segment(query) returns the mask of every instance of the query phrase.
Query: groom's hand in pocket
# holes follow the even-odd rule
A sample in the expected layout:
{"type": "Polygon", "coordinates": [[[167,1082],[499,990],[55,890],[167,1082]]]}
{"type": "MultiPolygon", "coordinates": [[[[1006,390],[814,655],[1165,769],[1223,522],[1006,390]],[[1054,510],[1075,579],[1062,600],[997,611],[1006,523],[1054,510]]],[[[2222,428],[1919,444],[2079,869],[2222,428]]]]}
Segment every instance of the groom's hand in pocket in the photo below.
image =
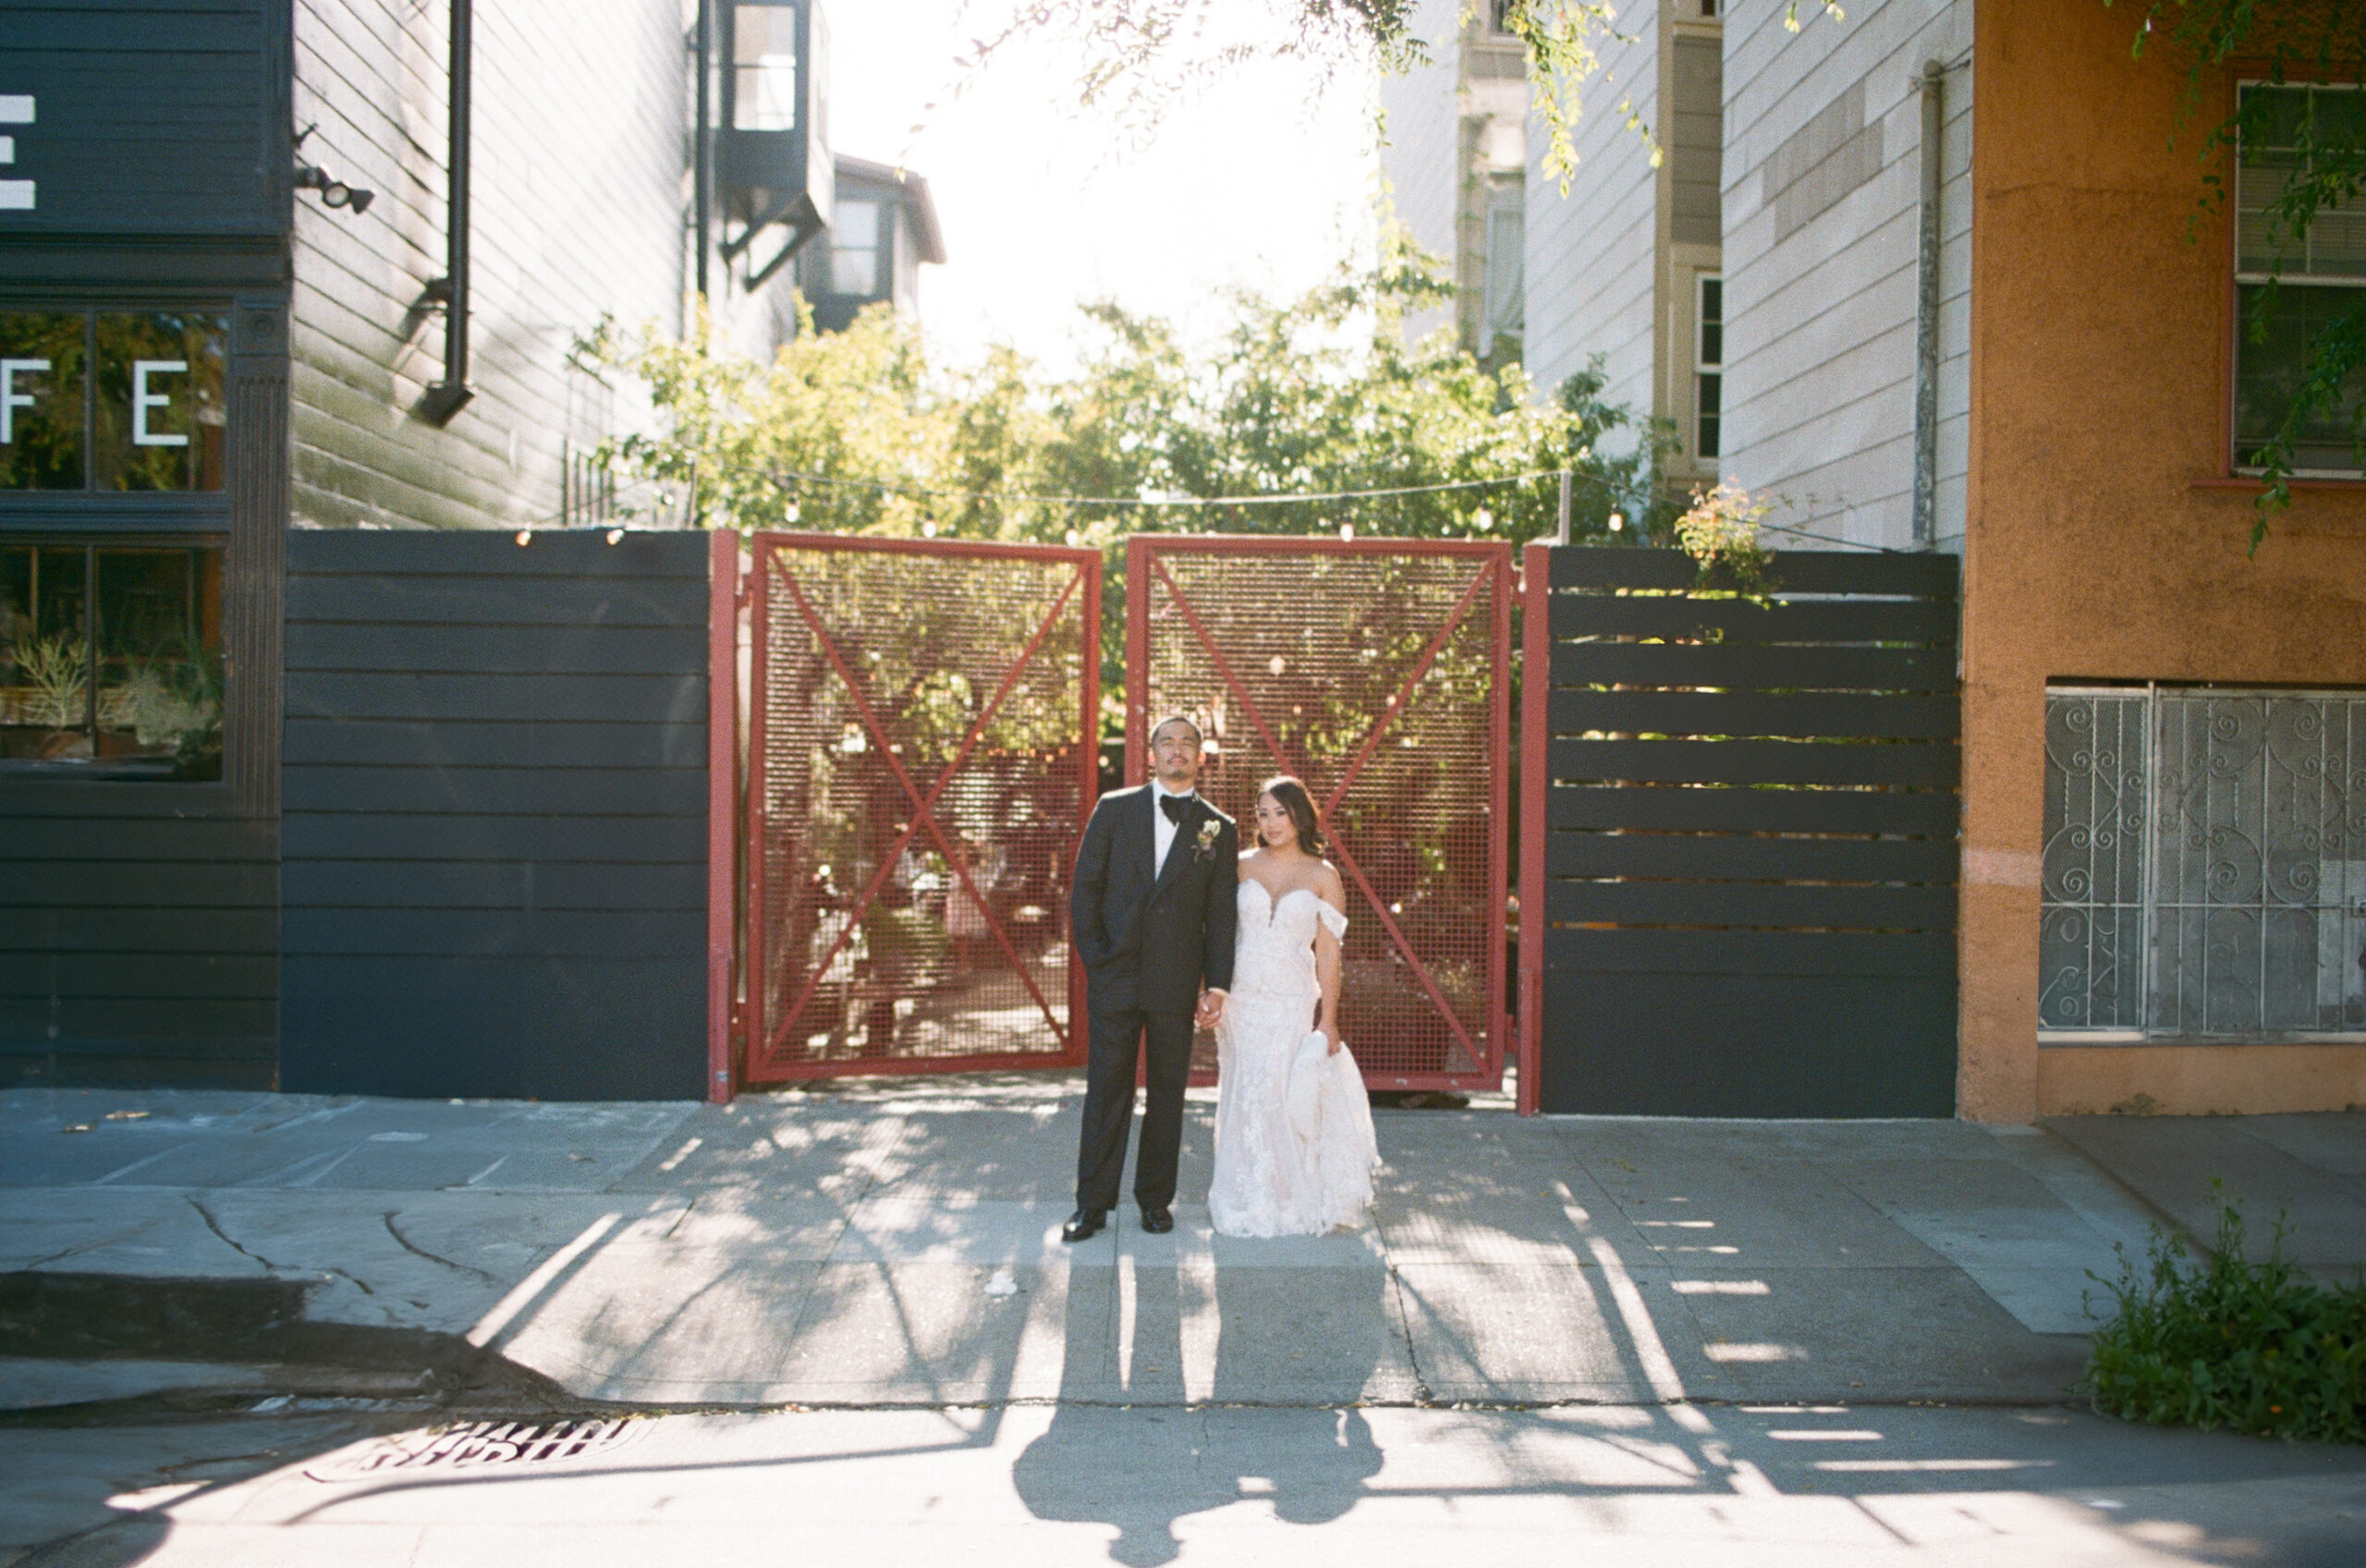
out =
{"type": "Polygon", "coordinates": [[[1198,1027],[1213,1028],[1222,1018],[1226,994],[1221,991],[1208,991],[1201,994],[1195,1015],[1195,1022],[1198,1027]]]}

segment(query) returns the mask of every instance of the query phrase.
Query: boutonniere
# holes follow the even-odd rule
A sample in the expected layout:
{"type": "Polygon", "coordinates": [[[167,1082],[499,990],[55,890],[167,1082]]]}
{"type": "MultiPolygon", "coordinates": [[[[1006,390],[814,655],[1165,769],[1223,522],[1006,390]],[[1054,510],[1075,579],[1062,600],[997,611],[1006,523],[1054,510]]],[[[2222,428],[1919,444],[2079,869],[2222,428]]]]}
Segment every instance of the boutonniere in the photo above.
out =
{"type": "Polygon", "coordinates": [[[1221,831],[1221,822],[1212,818],[1201,823],[1197,837],[1196,857],[1204,859],[1212,856],[1215,842],[1221,831]]]}

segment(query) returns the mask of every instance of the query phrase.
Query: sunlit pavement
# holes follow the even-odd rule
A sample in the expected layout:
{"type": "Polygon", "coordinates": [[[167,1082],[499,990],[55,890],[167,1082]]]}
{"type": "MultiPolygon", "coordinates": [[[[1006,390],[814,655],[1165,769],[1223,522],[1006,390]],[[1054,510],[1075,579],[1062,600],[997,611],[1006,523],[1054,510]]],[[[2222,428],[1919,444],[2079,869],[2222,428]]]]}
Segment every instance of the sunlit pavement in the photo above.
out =
{"type": "Polygon", "coordinates": [[[29,1559],[38,1564],[337,1564],[339,1568],[456,1564],[1016,1563],[1693,1564],[2354,1564],[2366,1558],[2366,1453],[2125,1426],[2065,1410],[1677,1405],[1542,1410],[1024,1407],[677,1416],[629,1421],[620,1441],[578,1459],[437,1461],[424,1433],[361,1438],[333,1418],[257,1418],[198,1428],[0,1430],[0,1505],[17,1527],[115,1517],[29,1559]]]}
{"type": "Polygon", "coordinates": [[[1437,1562],[1461,1542],[1518,1561],[1615,1538],[1614,1562],[2366,1562],[2358,1453],[2125,1428],[2072,1411],[2097,1284],[2159,1217],[2206,1229],[2215,1175],[2266,1220],[2290,1210],[2308,1265],[2333,1273],[2366,1258],[2366,1116],[2110,1120],[2002,1130],[1955,1123],[1751,1123],[1515,1117],[1500,1107],[1378,1112],[1384,1169],[1373,1222],[1358,1234],[1249,1243],[1212,1235],[1203,1209],[1212,1097],[1194,1093],[1176,1233],[1145,1236],[1126,1209],[1089,1246],[1062,1247],[1079,1093],[1069,1077],[1009,1076],[852,1086],[716,1106],[460,1103],[55,1090],[0,1096],[0,1496],[16,1548],[103,1531],[41,1562],[676,1562],[894,1560],[1437,1562]],[[434,1431],[464,1411],[551,1419],[641,1413],[612,1451],[469,1465],[434,1431]],[[420,1374],[437,1345],[517,1375],[482,1385],[420,1374]],[[404,1428],[412,1446],[329,1465],[332,1450],[404,1428]]]}

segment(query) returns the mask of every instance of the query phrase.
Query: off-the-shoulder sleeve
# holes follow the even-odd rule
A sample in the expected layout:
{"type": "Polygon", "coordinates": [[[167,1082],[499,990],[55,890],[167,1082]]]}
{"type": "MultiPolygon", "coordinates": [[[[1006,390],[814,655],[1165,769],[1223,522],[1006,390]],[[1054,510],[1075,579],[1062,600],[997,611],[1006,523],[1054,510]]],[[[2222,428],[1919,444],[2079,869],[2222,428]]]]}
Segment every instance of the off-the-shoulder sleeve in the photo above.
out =
{"type": "Polygon", "coordinates": [[[1348,920],[1346,915],[1326,902],[1318,900],[1318,916],[1323,926],[1327,928],[1336,939],[1343,939],[1348,928],[1348,920]]]}

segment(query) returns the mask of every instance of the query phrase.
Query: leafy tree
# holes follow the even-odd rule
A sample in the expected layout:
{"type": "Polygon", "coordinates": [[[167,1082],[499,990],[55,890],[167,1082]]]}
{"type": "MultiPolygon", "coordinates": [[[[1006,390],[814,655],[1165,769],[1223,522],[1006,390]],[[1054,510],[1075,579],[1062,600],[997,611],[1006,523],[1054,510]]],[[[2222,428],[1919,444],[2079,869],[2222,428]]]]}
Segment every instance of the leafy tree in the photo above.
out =
{"type": "MultiPolygon", "coordinates": [[[[2250,540],[2254,551],[2266,535],[2270,514],[2289,504],[2289,487],[2302,446],[2346,436],[2355,453],[2366,459],[2366,398],[2360,395],[2361,371],[2366,371],[2366,291],[2342,291],[2349,302],[2313,325],[2293,319],[2279,282],[2321,218],[2357,203],[2366,186],[2366,142],[2356,115],[2291,115],[2290,94],[2243,92],[2232,113],[2214,122],[2200,140],[2199,155],[2206,168],[2197,215],[2224,213],[2231,192],[2223,174],[2244,143],[2278,149],[2266,169],[2276,184],[2260,218],[2271,282],[2253,296],[2242,327],[2253,345],[2265,345],[2278,331],[2307,333],[2307,346],[2289,388],[2281,422],[2264,444],[2243,456],[2263,478],[2250,540]]],[[[2366,8],[2340,0],[2143,0],[2132,53],[2140,58],[2158,39],[2184,56],[2188,75],[2177,129],[2189,126],[2230,63],[2238,58],[2264,60],[2263,79],[2273,88],[2301,80],[2366,87],[2366,8]]]]}

